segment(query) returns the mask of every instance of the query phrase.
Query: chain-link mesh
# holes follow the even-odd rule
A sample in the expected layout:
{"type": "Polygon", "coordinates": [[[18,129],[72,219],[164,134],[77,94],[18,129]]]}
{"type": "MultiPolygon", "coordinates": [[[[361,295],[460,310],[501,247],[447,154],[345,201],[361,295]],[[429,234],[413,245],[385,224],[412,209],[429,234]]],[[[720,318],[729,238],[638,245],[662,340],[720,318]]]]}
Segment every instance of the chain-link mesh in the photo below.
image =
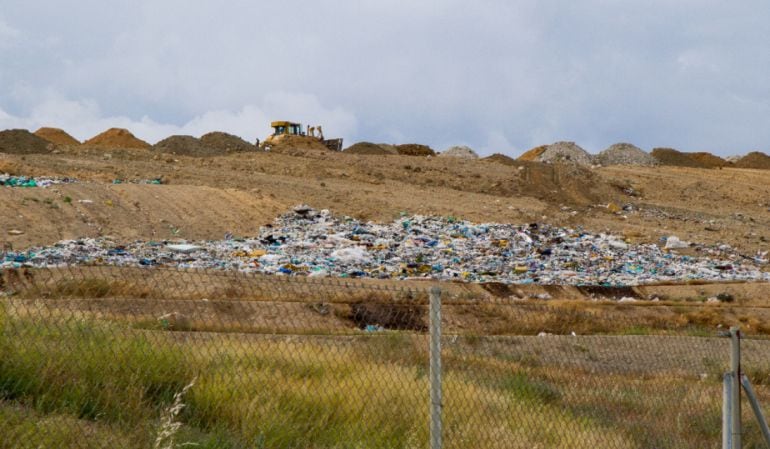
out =
{"type": "MultiPolygon", "coordinates": [[[[257,448],[428,448],[430,427],[429,324],[429,284],[284,277],[225,272],[116,267],[71,267],[57,269],[5,270],[0,278],[0,432],[0,447],[257,448]]],[[[581,301],[552,304],[472,294],[460,284],[439,284],[442,290],[443,440],[445,448],[718,448],[721,444],[722,373],[728,370],[729,342],[696,323],[665,319],[650,305],[607,304],[588,307],[581,301]]],[[[759,338],[743,341],[743,363],[764,405],[770,403],[770,343],[759,338]]],[[[760,446],[759,430],[746,411],[744,448],[760,446]]]]}

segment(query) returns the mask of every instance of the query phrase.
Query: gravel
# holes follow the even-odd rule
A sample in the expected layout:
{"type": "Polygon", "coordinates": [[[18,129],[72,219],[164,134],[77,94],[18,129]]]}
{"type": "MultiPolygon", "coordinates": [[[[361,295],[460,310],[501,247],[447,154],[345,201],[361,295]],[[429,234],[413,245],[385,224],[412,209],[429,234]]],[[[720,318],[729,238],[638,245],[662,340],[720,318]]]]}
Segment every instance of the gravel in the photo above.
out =
{"type": "Polygon", "coordinates": [[[592,165],[593,159],[590,154],[574,142],[563,141],[557,142],[547,146],[545,150],[536,159],[541,162],[562,162],[573,163],[581,165],[592,165]]]}
{"type": "Polygon", "coordinates": [[[595,157],[595,161],[600,164],[605,166],[614,165],[653,166],[658,164],[657,160],[649,154],[630,143],[617,143],[612,145],[600,153],[595,157]]]}

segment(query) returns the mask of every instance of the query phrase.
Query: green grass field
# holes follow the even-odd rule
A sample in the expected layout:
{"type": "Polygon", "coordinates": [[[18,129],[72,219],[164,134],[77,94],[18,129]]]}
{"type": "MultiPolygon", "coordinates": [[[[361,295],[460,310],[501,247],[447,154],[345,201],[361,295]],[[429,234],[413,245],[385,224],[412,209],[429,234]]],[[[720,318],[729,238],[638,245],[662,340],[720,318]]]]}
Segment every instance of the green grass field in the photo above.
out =
{"type": "MultiPolygon", "coordinates": [[[[95,320],[82,313],[53,313],[6,306],[0,318],[0,447],[104,448],[109,447],[152,448],[175,398],[189,383],[194,385],[179,399],[184,405],[173,421],[179,424],[171,442],[164,440],[157,447],[245,448],[426,448],[428,440],[428,373],[427,336],[413,333],[388,332],[356,335],[313,335],[281,336],[176,332],[140,329],[120,322],[95,320]]],[[[444,413],[445,448],[505,447],[510,448],[719,448],[721,388],[717,375],[705,380],[667,375],[630,375],[593,373],[543,363],[535,357],[512,357],[502,346],[477,338],[445,349],[444,413]]],[[[759,447],[755,429],[749,428],[745,447],[759,447]]]]}

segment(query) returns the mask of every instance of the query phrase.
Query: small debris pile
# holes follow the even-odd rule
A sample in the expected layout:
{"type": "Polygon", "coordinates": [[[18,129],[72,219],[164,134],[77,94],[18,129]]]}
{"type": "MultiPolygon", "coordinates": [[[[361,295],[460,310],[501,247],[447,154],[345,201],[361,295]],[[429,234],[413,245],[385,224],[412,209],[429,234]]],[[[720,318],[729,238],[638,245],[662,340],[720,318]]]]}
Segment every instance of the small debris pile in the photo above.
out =
{"type": "Polygon", "coordinates": [[[481,160],[485,161],[503,164],[504,165],[510,165],[514,166],[521,165],[516,163],[516,160],[506,155],[498,153],[496,153],[484,158],[481,160]]]}
{"type": "Polygon", "coordinates": [[[199,142],[205,147],[210,148],[221,153],[240,152],[256,151],[257,149],[256,145],[250,143],[237,136],[223,132],[216,131],[205,134],[201,137],[199,142]]]}
{"type": "Polygon", "coordinates": [[[72,136],[63,130],[58,128],[42,127],[33,133],[37,136],[49,142],[60,145],[75,146],[80,145],[80,142],[72,136]]]}
{"type": "Polygon", "coordinates": [[[465,146],[454,146],[449,148],[443,152],[438,155],[444,157],[452,157],[464,159],[478,159],[478,155],[474,150],[469,147],[465,146]]]}
{"type": "Polygon", "coordinates": [[[343,150],[346,153],[352,154],[375,155],[390,155],[399,154],[395,147],[386,145],[377,144],[369,142],[359,142],[343,150]]]}
{"type": "Polygon", "coordinates": [[[397,145],[395,147],[399,155],[416,156],[431,156],[435,155],[435,151],[428,146],[419,144],[403,144],[397,145]]]}
{"type": "Polygon", "coordinates": [[[595,162],[603,166],[620,165],[649,166],[657,165],[656,159],[636,146],[628,143],[617,143],[612,145],[600,153],[595,158],[595,162]]]}
{"type": "Polygon", "coordinates": [[[770,169],[770,156],[764,153],[755,151],[749,153],[735,162],[735,167],[741,168],[760,169],[770,169]]]}
{"type": "Polygon", "coordinates": [[[696,159],[692,158],[686,153],[670,148],[654,148],[651,153],[651,154],[661,165],[698,168],[707,168],[709,167],[696,159]]]}
{"type": "Polygon", "coordinates": [[[527,151],[518,157],[518,160],[523,161],[534,162],[539,161],[539,158],[548,147],[547,145],[542,145],[533,148],[527,151]]]}
{"type": "MultiPolygon", "coordinates": [[[[273,224],[261,228],[259,235],[252,238],[194,242],[134,242],[123,245],[106,238],[62,241],[50,247],[34,248],[24,252],[8,252],[0,260],[1,267],[37,266],[42,267],[87,264],[103,264],[121,266],[169,266],[183,268],[227,269],[283,275],[385,278],[427,278],[484,282],[625,286],[664,281],[709,280],[770,280],[770,273],[762,272],[758,265],[767,263],[765,254],[754,259],[742,256],[728,246],[700,247],[701,257],[679,255],[654,244],[632,245],[617,236],[534,223],[526,225],[498,224],[476,224],[451,218],[416,216],[406,216],[387,224],[363,222],[347,217],[338,217],[325,210],[318,211],[306,206],[298,206],[293,211],[278,218],[273,224]]],[[[662,242],[670,247],[674,246],[675,238],[662,242]]],[[[694,244],[682,243],[693,249],[694,244]]]]}
{"type": "Polygon", "coordinates": [[[200,139],[187,135],[174,135],[162,140],[151,147],[155,151],[163,153],[168,153],[178,155],[203,157],[204,156],[212,156],[225,154],[225,151],[205,146],[200,139]]]}
{"type": "Polygon", "coordinates": [[[718,168],[728,166],[729,164],[726,160],[722,158],[712,154],[708,152],[693,152],[686,155],[700,164],[707,168],[718,168]]]}
{"type": "Polygon", "coordinates": [[[50,153],[55,145],[42,138],[35,135],[27,130],[21,129],[8,129],[0,132],[0,153],[17,154],[25,154],[50,153]]]}
{"type": "Polygon", "coordinates": [[[582,148],[573,142],[557,142],[550,145],[537,147],[530,150],[518,158],[522,161],[531,161],[551,163],[570,163],[588,166],[592,164],[592,156],[582,148]]]}
{"type": "Polygon", "coordinates": [[[7,174],[0,174],[0,186],[13,187],[42,187],[44,188],[53,185],[74,183],[77,181],[71,178],[49,177],[37,177],[15,176],[7,174]]]}
{"type": "Polygon", "coordinates": [[[108,148],[145,149],[150,147],[150,144],[142,140],[135,137],[131,132],[126,129],[120,128],[110,128],[110,129],[84,142],[84,145],[97,147],[108,148]]]}

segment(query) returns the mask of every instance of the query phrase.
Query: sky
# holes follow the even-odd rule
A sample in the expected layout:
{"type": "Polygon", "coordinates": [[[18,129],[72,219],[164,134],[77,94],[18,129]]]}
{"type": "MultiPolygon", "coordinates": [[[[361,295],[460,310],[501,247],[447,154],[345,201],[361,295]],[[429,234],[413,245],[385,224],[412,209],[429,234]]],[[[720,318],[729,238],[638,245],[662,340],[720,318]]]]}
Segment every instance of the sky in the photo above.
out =
{"type": "Polygon", "coordinates": [[[427,144],[439,151],[453,145],[468,145],[482,155],[501,153],[515,156],[532,147],[557,141],[574,141],[594,154],[616,142],[630,142],[646,150],[661,146],[726,155],[770,150],[770,9],[765,0],[720,1],[706,0],[478,0],[474,2],[455,0],[319,0],[314,2],[243,0],[0,0],[0,129],[58,126],[82,141],[111,127],[123,127],[152,143],[174,134],[200,135],[216,130],[234,133],[250,141],[267,136],[271,119],[323,125],[327,137],[344,137],[346,145],[359,141],[427,144]]]}

